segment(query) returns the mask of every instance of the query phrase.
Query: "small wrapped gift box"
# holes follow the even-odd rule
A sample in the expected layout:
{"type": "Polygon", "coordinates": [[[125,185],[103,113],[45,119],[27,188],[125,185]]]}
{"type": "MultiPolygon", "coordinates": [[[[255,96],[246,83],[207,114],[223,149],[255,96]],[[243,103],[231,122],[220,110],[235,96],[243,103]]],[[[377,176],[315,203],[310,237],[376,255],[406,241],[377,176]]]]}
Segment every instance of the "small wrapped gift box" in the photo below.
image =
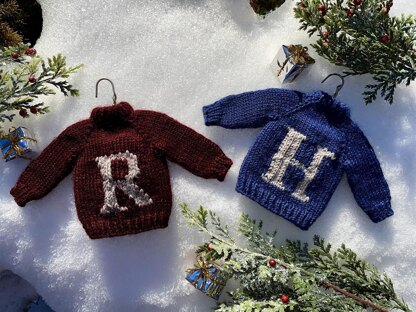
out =
{"type": "Polygon", "coordinates": [[[294,81],[304,70],[309,65],[315,63],[315,61],[308,53],[308,48],[301,45],[288,45],[290,46],[283,45],[275,57],[271,65],[272,70],[282,83],[290,83],[294,81]]]}
{"type": "Polygon", "coordinates": [[[208,296],[216,300],[218,300],[223,289],[227,281],[226,273],[217,263],[204,260],[202,257],[198,256],[196,260],[195,268],[188,269],[186,279],[196,288],[201,291],[208,296]]]}
{"type": "Polygon", "coordinates": [[[26,136],[25,132],[25,128],[21,127],[16,128],[9,129],[9,133],[0,133],[0,147],[3,158],[7,161],[20,157],[27,159],[31,159],[23,155],[32,151],[29,145],[28,141],[36,141],[31,138],[26,136]]]}

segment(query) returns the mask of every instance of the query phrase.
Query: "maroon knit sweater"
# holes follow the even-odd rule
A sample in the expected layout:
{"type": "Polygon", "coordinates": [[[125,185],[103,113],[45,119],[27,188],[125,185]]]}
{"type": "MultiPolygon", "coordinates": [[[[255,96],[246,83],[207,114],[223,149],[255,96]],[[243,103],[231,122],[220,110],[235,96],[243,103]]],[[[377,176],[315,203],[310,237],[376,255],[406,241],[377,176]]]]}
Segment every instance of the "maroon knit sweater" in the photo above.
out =
{"type": "Polygon", "coordinates": [[[126,101],[115,105],[95,108],[92,112],[90,118],[71,125],[52,141],[38,157],[30,163],[11,191],[17,204],[23,207],[29,201],[42,198],[73,170],[75,202],[79,219],[88,235],[92,239],[137,233],[167,226],[171,210],[172,198],[168,168],[166,158],[177,163],[194,174],[204,178],[215,178],[222,182],[232,162],[217,145],[196,132],[164,114],[158,112],[142,110],[134,110],[126,101]]]}

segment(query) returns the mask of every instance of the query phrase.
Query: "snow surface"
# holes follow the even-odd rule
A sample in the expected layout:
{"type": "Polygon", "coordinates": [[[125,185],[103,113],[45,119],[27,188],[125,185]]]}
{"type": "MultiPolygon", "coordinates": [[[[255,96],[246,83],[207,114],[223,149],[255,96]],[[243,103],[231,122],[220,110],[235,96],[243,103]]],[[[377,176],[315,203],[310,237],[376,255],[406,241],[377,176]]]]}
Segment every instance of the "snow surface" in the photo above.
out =
{"type": "MultiPolygon", "coordinates": [[[[380,101],[368,106],[364,105],[361,94],[368,77],[349,78],[339,97],[350,104],[353,118],[361,127],[374,147],[391,188],[395,216],[379,224],[373,224],[355,202],[345,179],[340,184],[326,210],[308,232],[304,232],[234,191],[240,165],[259,130],[232,130],[204,126],[201,110],[203,106],[229,94],[269,87],[280,87],[268,66],[281,44],[310,42],[307,35],[297,29],[299,25],[291,13],[292,0],[263,20],[254,15],[246,0],[200,0],[132,1],[92,0],[41,0],[45,27],[36,48],[41,54],[49,56],[62,51],[67,56],[70,64],[85,63],[85,67],[72,81],[81,91],[80,98],[49,97],[52,112],[46,116],[15,121],[32,129],[38,141],[36,149],[41,150],[68,125],[87,117],[94,106],[111,103],[111,87],[105,82],[101,85],[99,99],[94,98],[94,83],[103,76],[113,80],[120,100],[129,101],[134,107],[163,111],[217,142],[235,162],[224,183],[201,179],[174,164],[170,164],[174,197],[173,210],[168,228],[135,235],[108,239],[92,240],[88,238],[76,216],[71,177],[67,178],[46,197],[19,209],[8,193],[27,163],[24,159],[0,163],[0,269],[10,269],[31,283],[54,310],[59,311],[207,311],[216,304],[184,280],[184,270],[193,265],[195,245],[207,239],[185,226],[178,205],[185,201],[194,207],[200,204],[215,211],[228,223],[235,225],[241,211],[264,220],[266,229],[278,228],[282,238],[299,239],[310,242],[315,232],[337,245],[344,242],[361,256],[387,272],[394,281],[397,291],[412,307],[416,309],[415,204],[416,168],[415,164],[416,136],[415,84],[397,89],[394,106],[380,101]]],[[[317,63],[295,83],[286,87],[307,91],[320,88],[331,93],[338,82],[336,78],[324,85],[319,84],[326,75],[338,69],[317,56],[317,63]]],[[[416,13],[416,1],[395,0],[394,12],[416,13]]]]}

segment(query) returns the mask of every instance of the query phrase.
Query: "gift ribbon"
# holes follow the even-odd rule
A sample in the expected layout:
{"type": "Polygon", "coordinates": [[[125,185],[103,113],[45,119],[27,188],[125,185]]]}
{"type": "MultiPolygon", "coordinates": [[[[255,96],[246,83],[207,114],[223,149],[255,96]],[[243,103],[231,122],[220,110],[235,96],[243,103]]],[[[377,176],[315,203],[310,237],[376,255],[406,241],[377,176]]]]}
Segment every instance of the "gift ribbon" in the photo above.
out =
{"type": "Polygon", "coordinates": [[[301,74],[308,64],[314,64],[315,60],[308,54],[308,48],[301,45],[294,45],[292,44],[288,46],[288,49],[290,53],[286,58],[283,64],[277,73],[277,76],[281,76],[280,75],[284,69],[284,68],[291,59],[296,66],[299,62],[301,62],[301,67],[299,72],[293,77],[292,82],[301,74]]]}
{"type": "Polygon", "coordinates": [[[219,266],[214,262],[206,261],[198,255],[196,259],[197,263],[194,269],[188,269],[187,271],[188,275],[187,280],[195,287],[200,290],[207,295],[214,299],[218,300],[220,294],[225,285],[226,284],[219,280],[217,275],[221,272],[219,266]],[[195,276],[191,276],[196,273],[198,274],[195,276]]]}
{"type": "Polygon", "coordinates": [[[216,284],[223,286],[225,286],[225,284],[224,284],[219,281],[214,279],[212,275],[214,272],[210,271],[211,268],[214,268],[217,272],[219,265],[214,262],[209,261],[205,261],[202,257],[196,257],[197,264],[193,265],[196,267],[193,269],[188,269],[186,272],[191,274],[197,272],[195,271],[200,271],[200,275],[201,274],[206,278],[213,281],[216,284]]]}
{"type": "MultiPolygon", "coordinates": [[[[6,159],[9,157],[12,152],[14,152],[17,157],[19,157],[30,160],[32,159],[29,157],[23,156],[23,155],[25,151],[19,144],[23,139],[31,141],[36,142],[36,140],[32,138],[24,136],[20,136],[20,132],[16,131],[17,129],[13,127],[9,129],[9,133],[7,134],[2,134],[1,139],[7,140],[10,144],[6,147],[10,147],[9,148],[3,157],[6,159]]],[[[27,129],[23,127],[19,128],[25,129],[27,129]]]]}

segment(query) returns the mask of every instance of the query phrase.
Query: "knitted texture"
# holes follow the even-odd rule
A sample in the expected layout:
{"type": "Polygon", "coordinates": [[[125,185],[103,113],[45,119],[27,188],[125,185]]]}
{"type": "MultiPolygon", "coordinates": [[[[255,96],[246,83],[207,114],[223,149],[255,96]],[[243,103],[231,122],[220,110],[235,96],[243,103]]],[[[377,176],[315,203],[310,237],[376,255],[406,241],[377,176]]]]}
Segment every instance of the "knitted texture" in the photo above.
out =
{"type": "Polygon", "coordinates": [[[52,141],[36,159],[32,161],[20,177],[11,192],[17,204],[23,206],[31,200],[40,199],[53,189],[63,178],[73,171],[74,193],[78,217],[90,238],[97,238],[133,234],[158,228],[167,227],[172,203],[170,180],[166,159],[176,162],[194,174],[204,178],[215,178],[222,182],[233,161],[226,157],[218,146],[206,138],[164,114],[152,111],[134,110],[128,103],[122,102],[113,106],[99,107],[93,110],[90,118],[71,125],[52,141]]]}
{"type": "Polygon", "coordinates": [[[305,94],[297,91],[281,89],[267,89],[228,96],[203,109],[206,125],[218,125],[227,128],[249,128],[264,127],[248,153],[241,167],[236,190],[273,212],[285,218],[304,230],[308,229],[322,213],[345,172],[356,200],[373,222],[379,222],[392,215],[390,191],[372,147],[357,125],[351,120],[348,108],[342,103],[325,93],[318,91],[305,94]]]}

